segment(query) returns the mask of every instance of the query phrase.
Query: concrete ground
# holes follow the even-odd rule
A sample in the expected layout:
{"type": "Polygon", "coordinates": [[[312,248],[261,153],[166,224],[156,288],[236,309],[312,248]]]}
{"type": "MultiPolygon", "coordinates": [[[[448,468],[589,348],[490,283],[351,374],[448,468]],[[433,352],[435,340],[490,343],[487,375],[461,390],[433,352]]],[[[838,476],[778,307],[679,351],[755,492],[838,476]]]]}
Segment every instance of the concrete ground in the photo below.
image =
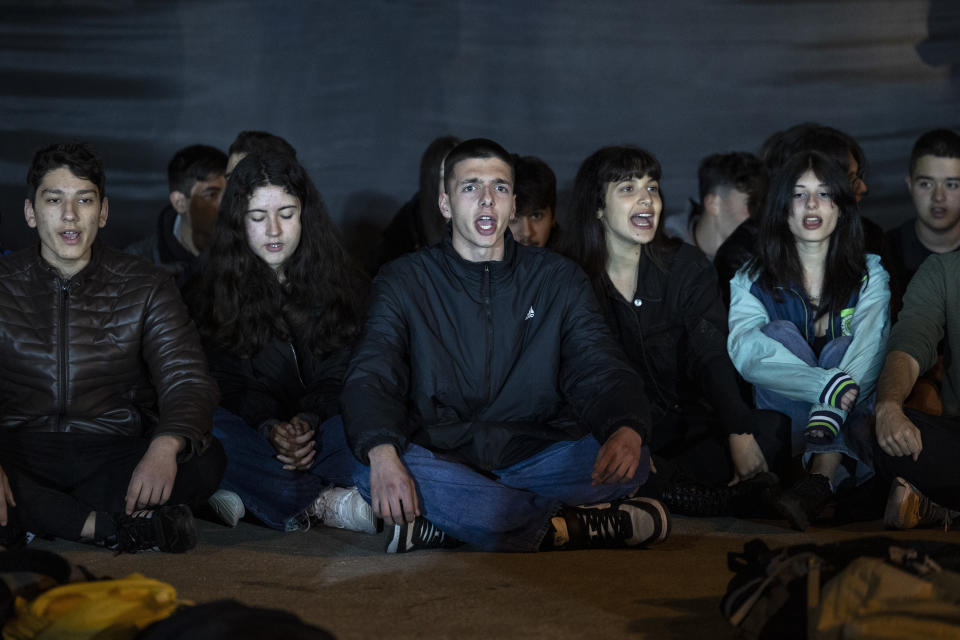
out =
{"type": "Polygon", "coordinates": [[[59,541],[35,541],[30,547],[58,552],[100,576],[121,577],[135,571],[174,584],[182,598],[199,602],[231,597],[250,605],[286,609],[344,639],[386,636],[393,638],[633,638],[642,639],[733,638],[733,630],[719,613],[719,601],[732,574],[727,570],[726,553],[743,549],[744,543],[758,536],[774,547],[807,542],[825,543],[862,536],[885,535],[905,539],[929,539],[960,542],[958,533],[933,530],[885,532],[880,522],[857,523],[840,527],[813,527],[805,533],[793,532],[780,522],[675,517],[669,541],[648,550],[558,552],[533,554],[505,554],[462,551],[423,551],[399,555],[384,555],[385,534],[375,536],[323,528],[286,534],[244,521],[235,529],[200,520],[201,544],[196,550],[182,555],[147,553],[116,556],[104,549],[59,541]]]}

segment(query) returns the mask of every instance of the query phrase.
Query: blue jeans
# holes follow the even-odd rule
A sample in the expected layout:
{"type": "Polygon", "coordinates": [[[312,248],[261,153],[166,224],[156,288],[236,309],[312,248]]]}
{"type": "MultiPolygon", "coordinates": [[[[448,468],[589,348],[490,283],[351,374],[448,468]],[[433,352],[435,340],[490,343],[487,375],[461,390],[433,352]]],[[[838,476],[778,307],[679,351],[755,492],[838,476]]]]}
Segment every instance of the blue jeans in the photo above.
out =
{"type": "MultiPolygon", "coordinates": [[[[465,465],[441,458],[429,450],[414,444],[409,445],[402,459],[416,484],[421,514],[446,533],[481,550],[530,552],[538,550],[552,518],[564,506],[605,502],[630,495],[646,480],[649,473],[649,449],[644,445],[642,458],[634,479],[627,483],[591,486],[591,474],[600,446],[592,435],[579,440],[559,442],[532,456],[507,468],[493,471],[489,475],[480,473],[465,465]]],[[[366,501],[370,501],[370,467],[363,467],[354,481],[366,501]]]]}
{"type": "Polygon", "coordinates": [[[273,446],[242,419],[219,406],[214,415],[214,434],[223,444],[227,457],[226,470],[220,488],[236,492],[241,497],[247,510],[271,528],[285,530],[294,525],[294,518],[315,500],[321,490],[329,486],[352,486],[354,476],[362,466],[347,447],[342,421],[338,414],[318,426],[316,437],[317,453],[313,466],[307,471],[284,470],[273,446]]]}
{"type": "MultiPolygon", "coordinates": [[[[866,398],[860,397],[854,410],[850,412],[833,442],[820,444],[810,444],[803,437],[813,403],[790,399],[776,392],[757,386],[755,390],[755,402],[758,409],[772,409],[788,416],[792,424],[792,451],[794,456],[802,455],[805,466],[813,454],[820,453],[840,452],[846,457],[832,480],[835,486],[846,484],[858,485],[873,476],[873,437],[870,418],[874,412],[875,392],[866,398]]],[[[853,338],[849,336],[837,337],[826,344],[817,358],[809,344],[791,321],[778,320],[770,323],[763,328],[763,333],[781,343],[795,355],[810,366],[826,369],[837,367],[853,338]]]]}

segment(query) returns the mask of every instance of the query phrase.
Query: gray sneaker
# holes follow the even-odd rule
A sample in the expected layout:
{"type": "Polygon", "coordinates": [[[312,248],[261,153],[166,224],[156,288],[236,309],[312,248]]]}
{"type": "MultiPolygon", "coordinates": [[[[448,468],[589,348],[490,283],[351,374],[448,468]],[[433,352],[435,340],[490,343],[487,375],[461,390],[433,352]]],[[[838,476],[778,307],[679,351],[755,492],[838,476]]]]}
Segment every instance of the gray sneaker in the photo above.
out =
{"type": "Polygon", "coordinates": [[[228,490],[220,489],[208,498],[208,504],[220,519],[227,525],[231,527],[236,527],[239,522],[245,515],[245,508],[241,498],[237,493],[228,490]]]}
{"type": "Polygon", "coordinates": [[[330,487],[321,491],[312,504],[307,508],[306,513],[310,521],[326,526],[373,534],[377,532],[377,520],[370,505],[363,498],[356,487],[347,488],[335,487],[330,487]]]}

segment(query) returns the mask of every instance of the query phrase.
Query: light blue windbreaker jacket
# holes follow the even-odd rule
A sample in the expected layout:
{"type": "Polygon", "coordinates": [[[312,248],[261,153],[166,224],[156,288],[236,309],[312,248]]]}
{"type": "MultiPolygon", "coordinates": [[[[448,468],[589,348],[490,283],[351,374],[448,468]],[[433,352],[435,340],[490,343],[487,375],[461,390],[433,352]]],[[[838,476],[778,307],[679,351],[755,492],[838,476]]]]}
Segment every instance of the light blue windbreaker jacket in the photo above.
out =
{"type": "MultiPolygon", "coordinates": [[[[778,304],[749,277],[744,267],[731,280],[731,300],[729,314],[728,350],[733,364],[749,383],[772,390],[788,398],[812,403],[811,413],[825,410],[837,415],[841,424],[848,415],[830,401],[838,402],[841,394],[831,393],[841,381],[850,377],[859,387],[858,403],[871,395],[884,360],[886,342],[889,331],[889,277],[876,254],[866,254],[867,274],[863,281],[850,322],[842,322],[844,334],[854,337],[838,368],[824,369],[808,365],[776,340],[765,335],[762,330],[771,320],[770,305],[778,304]]],[[[798,313],[813,314],[805,295],[795,296],[792,302],[798,313]]],[[[806,321],[804,315],[791,320],[802,327],[806,321]]]]}

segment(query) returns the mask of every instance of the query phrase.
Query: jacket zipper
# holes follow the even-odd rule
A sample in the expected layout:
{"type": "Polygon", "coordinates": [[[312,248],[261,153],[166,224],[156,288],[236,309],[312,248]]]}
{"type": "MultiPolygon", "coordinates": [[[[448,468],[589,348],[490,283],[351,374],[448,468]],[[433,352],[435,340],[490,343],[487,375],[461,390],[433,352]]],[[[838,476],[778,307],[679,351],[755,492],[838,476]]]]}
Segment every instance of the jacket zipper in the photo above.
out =
{"type": "Polygon", "coordinates": [[[293,343],[288,343],[292,354],[298,379],[300,383],[302,388],[307,388],[303,380],[297,355],[293,343]]]}
{"type": "Polygon", "coordinates": [[[490,375],[493,344],[493,323],[491,307],[490,282],[490,269],[488,264],[484,264],[484,272],[482,290],[487,322],[487,329],[486,333],[487,340],[485,362],[485,375],[487,387],[487,391],[486,395],[488,404],[491,398],[491,384],[490,375]]]}
{"type": "Polygon", "coordinates": [[[67,380],[67,356],[66,352],[67,332],[67,312],[69,295],[70,281],[59,280],[60,294],[59,298],[60,308],[60,319],[58,352],[59,380],[59,409],[57,431],[61,430],[66,408],[67,380]]]}

